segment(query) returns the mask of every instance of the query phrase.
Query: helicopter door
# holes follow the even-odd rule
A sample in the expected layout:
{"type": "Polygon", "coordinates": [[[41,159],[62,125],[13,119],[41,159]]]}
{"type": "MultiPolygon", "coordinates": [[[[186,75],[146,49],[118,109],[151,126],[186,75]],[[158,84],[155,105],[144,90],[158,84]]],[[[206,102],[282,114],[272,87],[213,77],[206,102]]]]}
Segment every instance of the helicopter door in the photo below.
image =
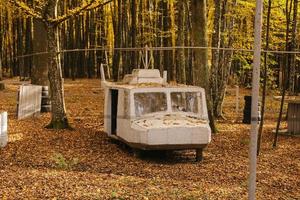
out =
{"type": "Polygon", "coordinates": [[[111,133],[112,135],[116,135],[117,127],[117,118],[118,102],[118,90],[111,90],[111,133]]]}

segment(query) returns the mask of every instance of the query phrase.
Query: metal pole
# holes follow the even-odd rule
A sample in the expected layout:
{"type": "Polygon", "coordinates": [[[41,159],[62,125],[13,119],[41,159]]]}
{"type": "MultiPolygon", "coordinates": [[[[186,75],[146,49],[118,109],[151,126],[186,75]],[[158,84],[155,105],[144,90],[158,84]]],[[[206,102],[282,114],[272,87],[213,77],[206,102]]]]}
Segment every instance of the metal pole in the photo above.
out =
{"type": "Polygon", "coordinates": [[[256,188],[256,176],[257,154],[257,148],[258,124],[258,111],[259,89],[260,69],[261,59],[260,61],[261,55],[261,44],[262,26],[263,0],[256,0],[256,8],[255,21],[254,44],[254,54],[253,67],[252,90],[252,99],[251,122],[251,130],[250,137],[251,135],[250,146],[250,150],[249,155],[250,163],[249,188],[248,200],[255,200],[256,198],[255,194],[256,188]]]}

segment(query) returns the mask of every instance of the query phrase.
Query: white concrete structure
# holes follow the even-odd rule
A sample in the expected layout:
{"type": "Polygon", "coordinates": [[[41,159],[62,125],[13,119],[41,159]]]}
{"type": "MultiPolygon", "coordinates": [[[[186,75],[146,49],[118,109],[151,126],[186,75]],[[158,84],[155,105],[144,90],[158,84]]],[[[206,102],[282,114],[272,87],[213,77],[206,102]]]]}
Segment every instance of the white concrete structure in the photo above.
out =
{"type": "Polygon", "coordinates": [[[8,142],[7,125],[7,112],[2,112],[4,113],[0,113],[0,148],[2,148],[6,146],[8,142]]]}
{"type": "Polygon", "coordinates": [[[42,90],[42,86],[30,85],[22,85],[20,86],[19,95],[18,106],[17,115],[19,120],[39,114],[41,110],[41,104],[42,90]]]}
{"type": "Polygon", "coordinates": [[[103,67],[102,70],[102,85],[105,89],[104,125],[104,129],[108,136],[124,142],[133,148],[145,150],[158,150],[197,149],[197,159],[202,159],[202,150],[211,140],[211,131],[209,125],[205,94],[204,89],[199,87],[182,85],[169,85],[160,75],[159,71],[154,69],[145,69],[139,70],[135,69],[131,75],[126,75],[123,82],[119,83],[106,82],[103,67]]]}

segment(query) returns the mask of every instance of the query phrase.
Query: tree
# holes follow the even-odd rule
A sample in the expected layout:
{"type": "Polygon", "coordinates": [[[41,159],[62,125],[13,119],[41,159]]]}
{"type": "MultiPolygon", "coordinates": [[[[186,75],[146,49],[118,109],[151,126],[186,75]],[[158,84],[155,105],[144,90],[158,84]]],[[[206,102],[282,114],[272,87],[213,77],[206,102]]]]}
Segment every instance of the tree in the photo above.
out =
{"type": "MultiPolygon", "coordinates": [[[[191,1],[192,23],[192,36],[194,44],[194,46],[201,47],[207,47],[208,42],[207,33],[206,0],[193,0],[191,1]]],[[[202,87],[208,89],[209,87],[209,81],[208,58],[208,50],[206,49],[195,49],[194,54],[195,54],[193,74],[194,84],[202,87]]]]}
{"type": "MultiPolygon", "coordinates": [[[[170,31],[171,29],[171,18],[169,14],[169,5],[168,1],[161,1],[162,17],[162,30],[164,35],[162,39],[162,43],[164,47],[168,47],[172,46],[172,40],[170,31]]],[[[164,70],[166,70],[169,72],[168,75],[168,80],[176,81],[175,80],[176,76],[174,76],[173,66],[172,57],[172,52],[169,50],[164,50],[163,55],[164,70]]]]}
{"type": "Polygon", "coordinates": [[[2,59],[0,55],[0,80],[1,82],[3,78],[2,75],[2,59]]]}
{"type": "Polygon", "coordinates": [[[235,24],[234,9],[233,9],[236,5],[236,0],[231,1],[225,0],[223,1],[215,0],[215,6],[213,23],[212,46],[217,49],[212,49],[212,55],[211,59],[212,66],[211,70],[212,74],[211,76],[212,92],[213,112],[215,117],[223,117],[222,113],[222,109],[223,103],[225,96],[226,88],[231,69],[233,53],[233,51],[225,50],[221,50],[218,48],[232,48],[235,36],[232,32],[234,29],[235,24]]]}
{"type": "MultiPolygon", "coordinates": [[[[47,86],[49,82],[48,79],[48,54],[42,54],[34,56],[33,60],[33,64],[31,74],[31,83],[37,85],[47,86]]],[[[33,52],[36,53],[43,52],[47,52],[47,32],[46,28],[44,24],[41,20],[35,19],[33,23],[34,24],[33,29],[34,37],[33,48],[33,52]]]]}
{"type": "MultiPolygon", "coordinates": [[[[33,30],[32,32],[33,26],[32,18],[28,17],[24,19],[23,23],[25,23],[25,35],[24,39],[25,41],[24,43],[25,49],[24,51],[25,55],[31,54],[33,51],[33,45],[32,41],[33,37],[33,30]]],[[[31,75],[31,71],[33,62],[33,58],[31,57],[25,57],[24,60],[24,76],[26,77],[30,77],[31,75]]],[[[27,0],[28,5],[33,5],[33,0],[27,0]]]]}
{"type": "MultiPolygon", "coordinates": [[[[68,128],[69,126],[67,117],[66,112],[64,98],[64,90],[63,86],[62,71],[60,53],[60,44],[59,40],[58,27],[61,23],[70,18],[75,16],[88,9],[92,7],[95,8],[94,4],[97,0],[92,0],[88,2],[83,2],[81,6],[69,11],[68,13],[58,17],[58,4],[59,0],[47,0],[40,2],[40,5],[33,9],[23,2],[13,0],[9,0],[10,3],[20,9],[26,14],[32,16],[36,20],[38,20],[44,24],[46,30],[47,36],[47,50],[49,55],[47,60],[48,68],[49,66],[48,76],[50,84],[51,113],[51,121],[48,126],[49,128],[60,129],[68,128]]],[[[102,6],[110,1],[104,3],[100,2],[97,2],[97,6],[102,6]]]]}
{"type": "MultiPolygon", "coordinates": [[[[298,8],[298,0],[294,0],[293,3],[293,16],[292,25],[291,36],[290,47],[290,51],[294,51],[297,47],[297,24],[298,8]]],[[[291,71],[289,89],[291,93],[295,94],[296,92],[295,88],[296,76],[296,54],[292,54],[294,55],[291,55],[291,71]]],[[[291,3],[292,5],[292,2],[291,3]]]]}
{"type": "MultiPolygon", "coordinates": [[[[291,89],[291,92],[293,92],[294,88],[288,86],[293,85],[294,80],[291,80],[291,76],[293,78],[294,69],[291,71],[293,60],[294,55],[287,54],[285,55],[284,64],[283,74],[284,79],[282,88],[281,95],[280,109],[276,127],[275,137],[274,138],[273,145],[274,149],[277,146],[278,136],[281,121],[283,112],[283,108],[286,94],[286,90],[291,89]]],[[[292,10],[293,0],[286,0],[286,10],[285,8],[286,16],[286,28],[285,43],[285,47],[286,51],[292,51],[296,42],[296,28],[295,28],[297,24],[297,13],[294,13],[294,19],[293,23],[292,42],[290,40],[290,30],[291,16],[292,10]]],[[[298,6],[298,0],[294,0],[294,6],[298,6]]],[[[298,12],[297,8],[294,8],[294,12],[298,12]]]]}
{"type": "MultiPolygon", "coordinates": [[[[213,113],[211,99],[210,85],[209,81],[208,58],[208,48],[201,49],[197,48],[194,52],[194,57],[195,57],[194,61],[193,76],[194,84],[201,87],[205,88],[206,92],[208,110],[209,114],[210,125],[213,132],[217,131],[215,126],[213,113]]],[[[195,46],[200,47],[207,47],[207,29],[206,4],[206,0],[191,0],[192,26],[192,35],[193,41],[195,46]]]]}
{"type": "MultiPolygon", "coordinates": [[[[179,46],[185,46],[185,39],[186,31],[185,27],[186,19],[186,10],[185,6],[186,0],[182,0],[184,1],[177,1],[176,8],[177,6],[177,13],[176,17],[177,27],[177,36],[176,45],[179,46]]],[[[176,52],[176,69],[178,73],[177,74],[177,80],[181,83],[186,83],[186,68],[185,54],[184,49],[178,49],[176,52]]]]}
{"type": "MultiPolygon", "coordinates": [[[[121,20],[122,14],[122,0],[114,0],[114,12],[113,12],[115,16],[113,16],[113,23],[114,41],[114,47],[116,48],[120,48],[122,43],[122,24],[121,20]],[[116,16],[117,14],[117,18],[116,16]]],[[[113,77],[114,81],[117,81],[119,77],[119,70],[120,60],[121,54],[119,50],[114,50],[113,61],[112,65],[113,67],[113,77]]]]}
{"type": "Polygon", "coordinates": [[[219,51],[221,40],[221,7],[223,3],[220,3],[220,0],[214,0],[215,7],[214,14],[213,26],[212,43],[212,47],[216,48],[217,49],[212,49],[212,64],[211,73],[212,73],[211,77],[212,93],[213,109],[214,115],[218,117],[217,109],[219,98],[219,92],[218,88],[219,86],[218,82],[219,80],[218,73],[219,69],[220,53],[220,49],[219,51]]]}
{"type": "MultiPolygon", "coordinates": [[[[137,13],[136,0],[131,0],[130,4],[131,16],[131,26],[130,31],[131,43],[131,47],[134,48],[137,46],[137,13]]],[[[136,67],[137,67],[137,56],[136,51],[132,51],[131,54],[131,63],[129,71],[130,71],[136,67]]]]}

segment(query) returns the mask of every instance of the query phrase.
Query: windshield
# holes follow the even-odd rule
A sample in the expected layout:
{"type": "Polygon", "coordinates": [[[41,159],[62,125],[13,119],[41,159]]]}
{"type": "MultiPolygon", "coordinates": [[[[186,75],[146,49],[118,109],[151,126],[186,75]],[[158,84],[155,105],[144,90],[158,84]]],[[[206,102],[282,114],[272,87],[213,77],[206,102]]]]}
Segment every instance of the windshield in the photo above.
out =
{"type": "Polygon", "coordinates": [[[150,93],[135,93],[134,95],[135,109],[135,113],[137,117],[147,114],[157,112],[167,111],[167,101],[166,94],[162,92],[152,92],[150,93]]]}
{"type": "Polygon", "coordinates": [[[198,96],[200,99],[200,93],[194,92],[172,92],[171,95],[172,111],[175,112],[187,112],[199,114],[198,101],[198,96]]]}

